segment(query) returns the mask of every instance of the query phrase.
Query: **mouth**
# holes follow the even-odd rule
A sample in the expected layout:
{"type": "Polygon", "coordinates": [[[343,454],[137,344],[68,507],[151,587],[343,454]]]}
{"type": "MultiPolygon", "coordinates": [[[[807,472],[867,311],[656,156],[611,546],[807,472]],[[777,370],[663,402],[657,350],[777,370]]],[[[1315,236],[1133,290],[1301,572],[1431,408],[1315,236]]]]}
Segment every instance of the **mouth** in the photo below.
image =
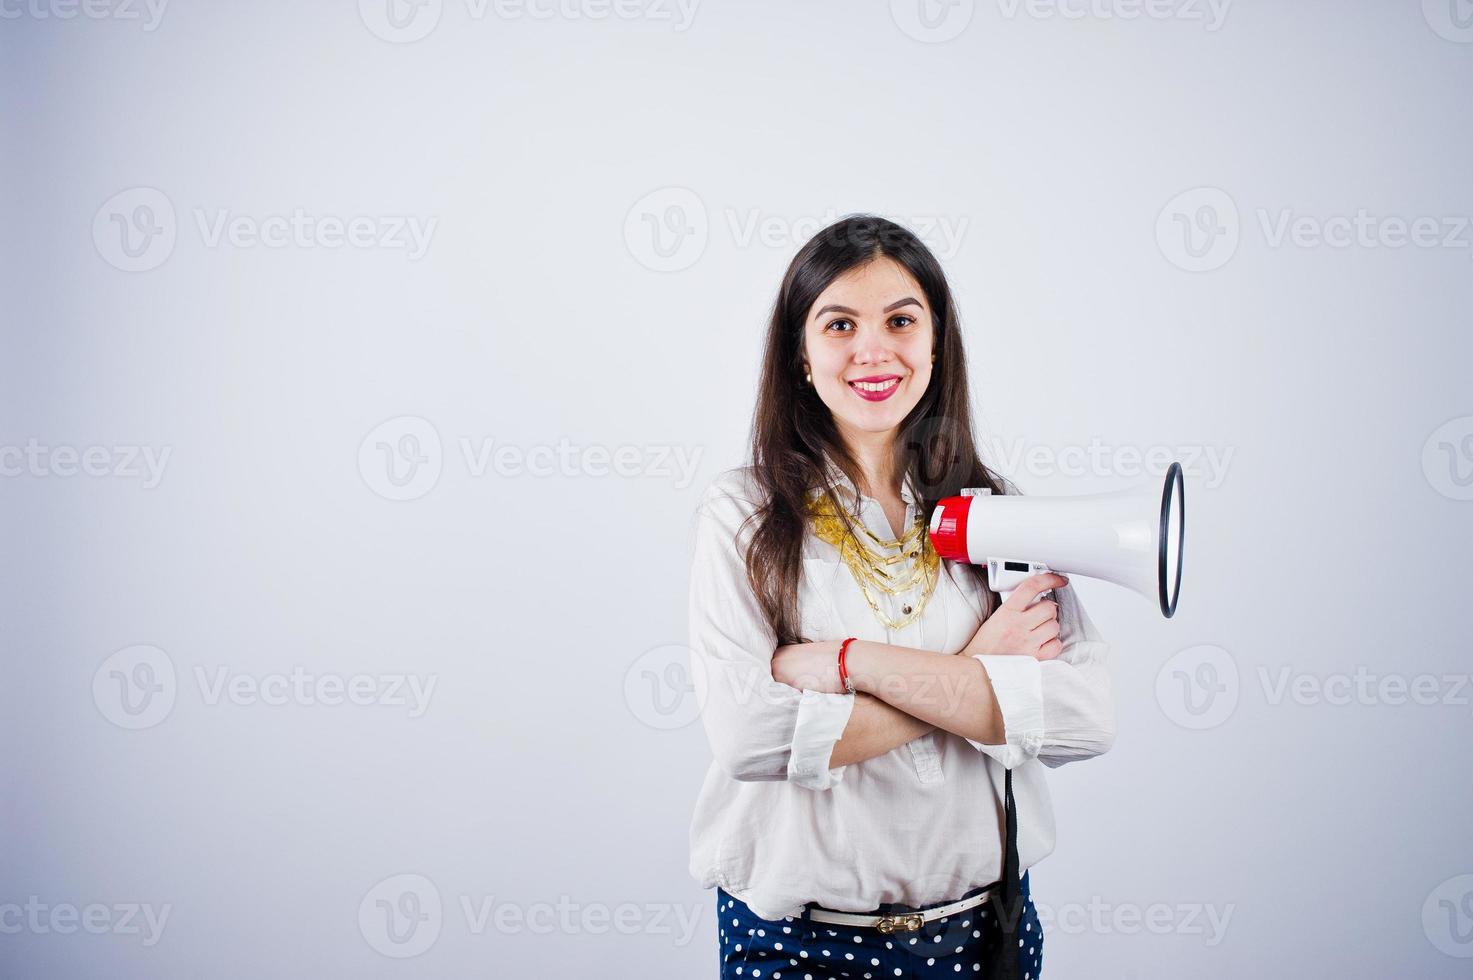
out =
{"type": "Polygon", "coordinates": [[[875,402],[886,400],[897,391],[901,379],[899,375],[888,374],[855,379],[848,382],[848,386],[858,395],[868,401],[875,402]]]}

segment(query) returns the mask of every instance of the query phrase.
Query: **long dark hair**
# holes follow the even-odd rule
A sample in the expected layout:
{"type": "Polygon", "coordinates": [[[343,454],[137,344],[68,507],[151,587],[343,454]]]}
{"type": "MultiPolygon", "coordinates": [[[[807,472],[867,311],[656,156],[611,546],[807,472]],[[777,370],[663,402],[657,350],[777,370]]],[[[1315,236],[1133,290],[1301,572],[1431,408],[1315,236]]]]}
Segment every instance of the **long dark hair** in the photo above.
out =
{"type": "MultiPolygon", "coordinates": [[[[936,502],[967,487],[986,487],[998,494],[1017,491],[981,462],[974,440],[965,356],[956,305],[937,258],[912,232],[893,222],[872,214],[850,215],[819,232],[795,255],[785,274],[770,317],[751,433],[751,466],[759,490],[752,537],[745,557],[748,580],[780,644],[801,642],[797,602],[802,541],[807,528],[809,491],[818,486],[846,513],[825,473],[825,453],[858,488],[861,471],[816,390],[804,381],[803,354],[804,323],[813,303],[836,278],[879,257],[889,257],[907,270],[922,287],[934,321],[935,361],[928,389],[899,426],[894,446],[894,474],[914,480],[920,511],[928,516],[936,502]]],[[[985,569],[971,565],[968,570],[983,583],[984,619],[996,607],[997,596],[985,588],[985,569]]]]}

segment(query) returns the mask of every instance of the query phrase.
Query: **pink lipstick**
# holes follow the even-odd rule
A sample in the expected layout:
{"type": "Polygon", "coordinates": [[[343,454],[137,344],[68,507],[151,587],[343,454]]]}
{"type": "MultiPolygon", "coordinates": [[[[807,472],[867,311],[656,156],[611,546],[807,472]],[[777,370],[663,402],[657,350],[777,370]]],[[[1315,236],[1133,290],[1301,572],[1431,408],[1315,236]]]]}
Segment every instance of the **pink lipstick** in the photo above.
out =
{"type": "Polygon", "coordinates": [[[848,384],[852,391],[868,401],[876,402],[885,400],[892,396],[897,389],[901,380],[900,376],[892,374],[885,374],[850,380],[848,384]]]}

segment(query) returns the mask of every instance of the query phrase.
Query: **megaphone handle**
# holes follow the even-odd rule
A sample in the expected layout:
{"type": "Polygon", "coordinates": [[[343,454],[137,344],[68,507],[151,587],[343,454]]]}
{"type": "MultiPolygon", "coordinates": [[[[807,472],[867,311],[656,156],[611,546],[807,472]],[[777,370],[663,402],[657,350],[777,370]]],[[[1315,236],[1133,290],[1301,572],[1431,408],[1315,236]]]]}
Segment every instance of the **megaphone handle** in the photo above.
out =
{"type": "MultiPolygon", "coordinates": [[[[1036,603],[1042,599],[1051,597],[1053,593],[1054,589],[1048,589],[1040,593],[1029,603],[1029,607],[1036,603]]],[[[1016,589],[1011,589],[999,592],[1000,599],[1005,604],[1016,589]]]]}
{"type": "MultiPolygon", "coordinates": [[[[999,559],[989,559],[988,564],[989,584],[999,595],[1005,603],[1025,578],[1051,571],[1046,564],[1039,562],[999,559]]],[[[1029,604],[1030,606],[1045,597],[1052,595],[1053,590],[1049,589],[1042,592],[1029,604]]]]}

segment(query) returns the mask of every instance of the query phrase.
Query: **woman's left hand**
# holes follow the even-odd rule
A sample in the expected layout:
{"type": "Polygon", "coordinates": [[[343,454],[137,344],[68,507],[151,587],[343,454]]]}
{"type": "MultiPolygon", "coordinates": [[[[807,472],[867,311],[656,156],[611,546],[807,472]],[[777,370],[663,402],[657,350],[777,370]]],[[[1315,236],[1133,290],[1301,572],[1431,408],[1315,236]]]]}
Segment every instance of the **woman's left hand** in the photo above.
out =
{"type": "Polygon", "coordinates": [[[798,689],[834,694],[846,693],[840,684],[837,668],[838,641],[822,641],[781,646],[775,651],[771,665],[771,672],[774,680],[798,689]]]}

